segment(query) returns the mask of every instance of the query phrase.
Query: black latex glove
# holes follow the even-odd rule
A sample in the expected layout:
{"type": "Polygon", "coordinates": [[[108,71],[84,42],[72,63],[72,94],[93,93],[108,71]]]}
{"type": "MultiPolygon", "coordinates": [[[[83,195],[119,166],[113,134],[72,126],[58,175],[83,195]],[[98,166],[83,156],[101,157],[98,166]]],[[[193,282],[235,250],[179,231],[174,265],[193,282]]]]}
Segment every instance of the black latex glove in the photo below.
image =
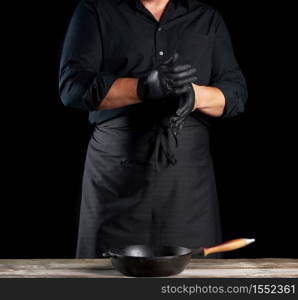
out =
{"type": "Polygon", "coordinates": [[[197,70],[188,64],[184,64],[184,65],[177,63],[178,57],[178,53],[176,53],[166,61],[161,64],[157,69],[150,72],[146,76],[139,78],[137,88],[137,93],[139,98],[143,101],[152,101],[159,100],[165,98],[169,96],[175,96],[180,95],[187,92],[191,87],[189,84],[197,79],[197,77],[193,75],[197,70]]]}
{"type": "Polygon", "coordinates": [[[174,115],[171,117],[170,122],[170,126],[173,130],[174,134],[177,136],[183,127],[185,119],[192,111],[194,107],[195,103],[195,93],[191,83],[187,85],[189,86],[189,87],[188,91],[179,95],[179,100],[178,108],[174,115]]]}

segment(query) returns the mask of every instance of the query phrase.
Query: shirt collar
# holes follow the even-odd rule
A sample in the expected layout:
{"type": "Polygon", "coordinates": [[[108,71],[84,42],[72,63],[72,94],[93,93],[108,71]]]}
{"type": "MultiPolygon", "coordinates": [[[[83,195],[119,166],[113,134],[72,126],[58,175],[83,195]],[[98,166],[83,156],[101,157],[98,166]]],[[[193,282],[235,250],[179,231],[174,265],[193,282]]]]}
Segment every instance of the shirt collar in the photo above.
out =
{"type": "MultiPolygon", "coordinates": [[[[173,1],[176,6],[180,3],[186,5],[186,6],[189,10],[192,6],[193,0],[171,0],[169,1],[173,1]]],[[[117,4],[120,4],[124,2],[129,2],[133,4],[137,3],[135,2],[140,0],[138,0],[117,0],[117,4]]]]}

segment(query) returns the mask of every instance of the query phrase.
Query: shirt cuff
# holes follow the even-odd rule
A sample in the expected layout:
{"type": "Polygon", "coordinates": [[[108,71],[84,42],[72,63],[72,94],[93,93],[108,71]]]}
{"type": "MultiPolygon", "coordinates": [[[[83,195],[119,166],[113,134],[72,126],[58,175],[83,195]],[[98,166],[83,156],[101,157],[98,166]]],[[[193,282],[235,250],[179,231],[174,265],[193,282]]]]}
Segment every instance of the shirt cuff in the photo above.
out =
{"type": "Polygon", "coordinates": [[[113,74],[114,73],[106,72],[102,72],[93,78],[93,79],[89,87],[83,96],[83,100],[86,106],[89,111],[95,111],[105,97],[114,82],[118,77],[113,74]]]}
{"type": "Polygon", "coordinates": [[[231,84],[226,82],[216,82],[209,85],[211,86],[220,89],[223,94],[225,98],[225,104],[223,114],[218,118],[225,118],[235,116],[244,111],[244,104],[241,100],[237,92],[234,87],[231,87],[231,84]]]}

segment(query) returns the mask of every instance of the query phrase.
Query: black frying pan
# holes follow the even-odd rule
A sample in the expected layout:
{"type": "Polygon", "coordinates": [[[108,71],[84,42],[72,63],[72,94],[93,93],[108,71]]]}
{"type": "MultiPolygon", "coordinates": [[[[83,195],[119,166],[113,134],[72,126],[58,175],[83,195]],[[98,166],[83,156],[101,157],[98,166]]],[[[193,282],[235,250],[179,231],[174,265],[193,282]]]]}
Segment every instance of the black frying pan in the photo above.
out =
{"type": "Polygon", "coordinates": [[[254,239],[235,239],[209,248],[191,249],[183,247],[169,246],[163,246],[155,247],[148,245],[131,245],[117,249],[112,249],[102,254],[105,257],[110,257],[113,265],[118,271],[127,276],[142,277],[158,277],[174,275],[178,274],[183,271],[189,262],[193,254],[201,254],[202,256],[206,256],[212,253],[216,253],[230,251],[243,247],[255,241],[254,239]]]}

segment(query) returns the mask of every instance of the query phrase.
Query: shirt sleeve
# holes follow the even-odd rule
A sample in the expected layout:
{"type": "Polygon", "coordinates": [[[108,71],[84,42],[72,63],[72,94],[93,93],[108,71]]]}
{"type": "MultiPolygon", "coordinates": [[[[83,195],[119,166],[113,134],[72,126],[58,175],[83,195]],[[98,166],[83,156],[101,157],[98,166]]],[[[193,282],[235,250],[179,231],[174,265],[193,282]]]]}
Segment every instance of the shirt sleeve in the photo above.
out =
{"type": "Polygon", "coordinates": [[[225,106],[223,114],[220,118],[225,118],[235,116],[243,112],[244,111],[248,96],[246,81],[240,69],[235,57],[229,32],[224,21],[221,16],[219,16],[214,39],[212,62],[212,70],[210,86],[219,88],[223,93],[225,97],[225,106]]]}
{"type": "Polygon", "coordinates": [[[102,44],[99,25],[98,14],[92,0],[82,0],[77,7],[70,22],[65,38],[60,61],[59,76],[59,92],[61,100],[65,106],[76,108],[89,111],[94,111],[104,98],[112,84],[116,80],[116,76],[109,72],[101,72],[102,56],[102,44]]]}

